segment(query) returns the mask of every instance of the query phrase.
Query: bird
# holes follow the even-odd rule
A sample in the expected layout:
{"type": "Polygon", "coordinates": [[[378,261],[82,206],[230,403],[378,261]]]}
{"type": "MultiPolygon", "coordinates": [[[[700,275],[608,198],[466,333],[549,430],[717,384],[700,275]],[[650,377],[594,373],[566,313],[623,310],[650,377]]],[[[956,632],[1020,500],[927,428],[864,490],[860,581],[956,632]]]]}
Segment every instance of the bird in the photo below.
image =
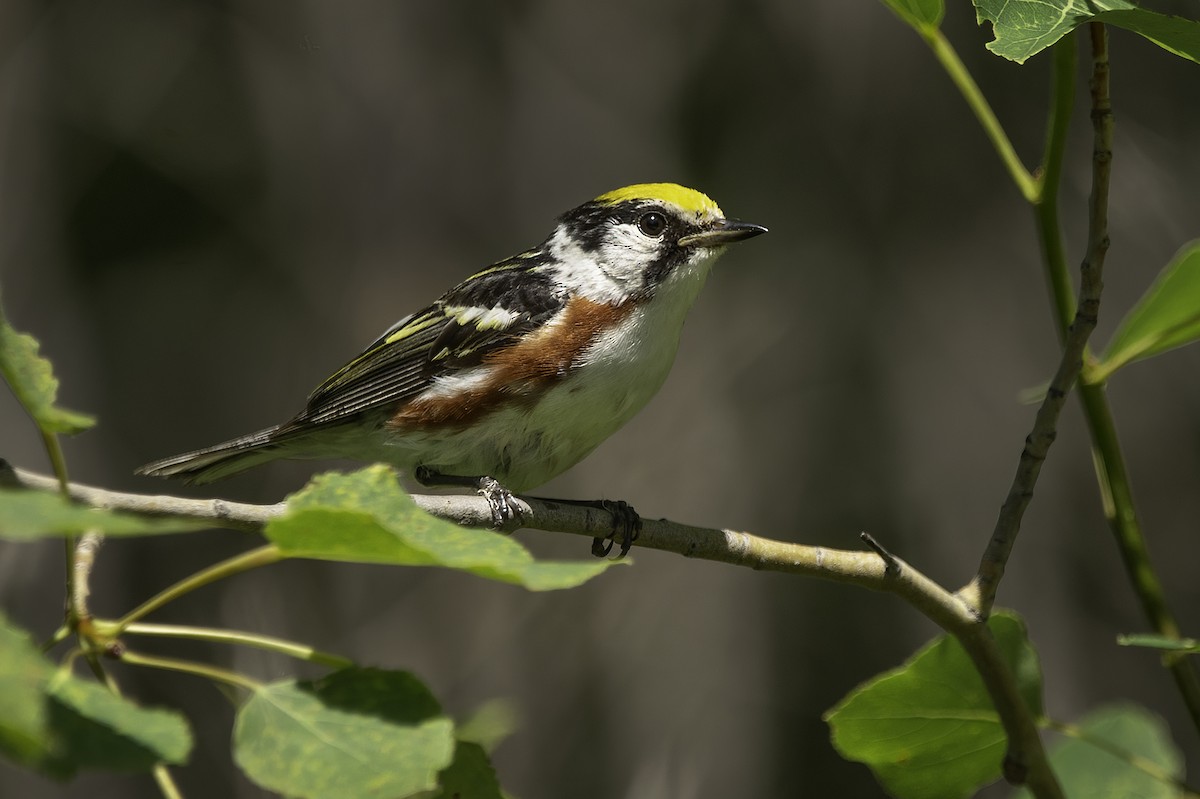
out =
{"type": "MultiPolygon", "coordinates": [[[[487,499],[495,528],[522,518],[514,496],[543,484],[580,461],[629,420],[659,391],[673,364],[686,317],[725,246],[766,233],[765,226],[728,218],[707,194],[673,183],[642,183],[612,190],[565,212],[542,244],[492,264],[467,278],[426,307],[399,320],[312,392],[302,410],[288,421],[216,445],[155,461],[136,469],[139,474],[205,484],[279,458],[345,458],[386,463],[424,484],[472,488],[487,499]]],[[[558,500],[601,507],[613,514],[613,534],[593,542],[593,554],[606,557],[618,537],[625,555],[641,527],[640,518],[626,502],[558,500]]]]}

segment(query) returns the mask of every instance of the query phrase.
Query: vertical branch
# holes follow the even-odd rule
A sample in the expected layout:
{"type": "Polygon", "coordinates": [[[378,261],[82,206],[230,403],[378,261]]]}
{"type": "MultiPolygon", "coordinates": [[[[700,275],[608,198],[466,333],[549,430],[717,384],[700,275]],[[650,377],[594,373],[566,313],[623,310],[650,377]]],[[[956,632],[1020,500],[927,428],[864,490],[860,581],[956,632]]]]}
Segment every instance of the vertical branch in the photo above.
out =
{"type": "Polygon", "coordinates": [[[1103,266],[1109,246],[1107,215],[1111,170],[1113,122],[1109,90],[1109,68],[1106,31],[1101,23],[1091,23],[1092,61],[1091,89],[1093,133],[1092,182],[1089,200],[1088,248],[1080,267],[1080,289],[1073,320],[1065,333],[1061,360],[1036,416],[1033,428],[1026,439],[1012,484],[998,516],[994,530],[975,577],[960,593],[964,600],[986,614],[992,606],[1042,466],[1055,439],[1057,422],[1069,392],[1079,377],[1088,340],[1097,323],[1103,285],[1102,280],[1103,266]]]}

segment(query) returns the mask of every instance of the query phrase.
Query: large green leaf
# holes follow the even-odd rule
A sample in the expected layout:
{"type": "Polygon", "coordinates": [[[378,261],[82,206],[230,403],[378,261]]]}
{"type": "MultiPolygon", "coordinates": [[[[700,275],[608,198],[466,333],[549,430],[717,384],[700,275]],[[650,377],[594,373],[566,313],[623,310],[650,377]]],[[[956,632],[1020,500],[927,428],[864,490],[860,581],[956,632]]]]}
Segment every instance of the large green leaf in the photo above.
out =
{"type": "MultiPolygon", "coordinates": [[[[1052,768],[1068,797],[1086,797],[1090,799],[1178,799],[1182,794],[1170,780],[1180,780],[1183,775],[1183,757],[1172,741],[1166,725],[1161,719],[1143,708],[1131,705],[1114,705],[1097,710],[1083,719],[1073,731],[1078,737],[1068,737],[1051,747],[1049,755],[1052,768]],[[1136,766],[1135,761],[1158,773],[1153,775],[1136,766]]],[[[1013,799],[1032,799],[1032,794],[1023,789],[1013,793],[1013,799]]]]}
{"type": "Polygon", "coordinates": [[[255,783],[284,795],[314,799],[397,799],[437,788],[439,772],[450,766],[455,752],[454,727],[427,689],[411,674],[349,667],[314,682],[287,681],[268,685],[255,692],[237,715],[233,744],[235,761],[255,783]]]}
{"type": "Polygon", "coordinates": [[[1200,339],[1200,242],[1192,242],[1185,246],[1162,271],[1154,283],[1121,322],[1109,345],[1102,361],[1092,370],[1093,380],[1101,381],[1126,364],[1162,353],[1200,339]]]}
{"type": "Polygon", "coordinates": [[[1127,0],[974,0],[978,22],[991,21],[996,39],[986,46],[999,56],[1021,63],[1055,43],[1078,26],[1093,20],[1099,21],[1129,30],[1144,37],[1170,52],[1193,61],[1200,62],[1200,22],[1156,13],[1139,7],[1127,0]]]}
{"type": "Polygon", "coordinates": [[[517,541],[490,531],[465,528],[435,517],[420,509],[399,485],[392,470],[378,464],[350,474],[327,473],[314,478],[306,488],[288,498],[286,514],[266,525],[265,534],[286,556],[399,565],[436,565],[463,570],[486,578],[518,584],[535,591],[573,587],[606,570],[614,561],[538,561],[517,541]]]}
{"type": "Polygon", "coordinates": [[[142,708],[95,683],[77,678],[56,668],[34,646],[26,634],[7,625],[0,616],[0,730],[0,751],[15,761],[57,777],[69,777],[82,768],[145,772],[159,762],[184,763],[191,746],[190,732],[182,716],[172,711],[142,708]]]}
{"type": "Polygon", "coordinates": [[[939,26],[944,15],[944,0],[882,0],[887,6],[903,20],[919,32],[935,29],[939,26]]]}
{"type": "Polygon", "coordinates": [[[47,433],[77,433],[94,425],[95,421],[92,417],[59,408],[55,405],[58,387],[50,362],[38,355],[39,344],[32,336],[19,333],[11,327],[0,308],[0,371],[17,398],[41,429],[47,433]]]}
{"type": "Polygon", "coordinates": [[[0,538],[17,541],[68,535],[79,535],[93,530],[114,536],[142,535],[195,530],[211,526],[202,520],[142,517],[80,506],[68,501],[59,494],[22,489],[0,489],[0,538]]]}
{"type": "MultiPolygon", "coordinates": [[[[867,764],[891,794],[904,799],[952,799],[971,795],[978,786],[998,779],[1006,747],[1006,736],[983,683],[966,652],[954,638],[943,635],[917,653],[900,668],[880,675],[855,689],[824,717],[831,727],[834,745],[845,758],[867,764]]],[[[1033,714],[1041,715],[1041,676],[1037,658],[1018,616],[1005,612],[994,614],[988,623],[1006,662],[1016,676],[1022,695],[1033,714]]]]}

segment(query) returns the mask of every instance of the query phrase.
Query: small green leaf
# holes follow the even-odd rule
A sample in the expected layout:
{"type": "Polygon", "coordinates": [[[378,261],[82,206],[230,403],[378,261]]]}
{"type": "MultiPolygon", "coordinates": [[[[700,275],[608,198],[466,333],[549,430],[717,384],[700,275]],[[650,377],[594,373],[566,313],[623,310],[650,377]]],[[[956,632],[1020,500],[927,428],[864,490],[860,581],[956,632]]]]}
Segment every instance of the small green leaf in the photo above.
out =
{"type": "Polygon", "coordinates": [[[1114,25],[1139,34],[1170,52],[1193,61],[1200,61],[1200,22],[1160,14],[1140,8],[1127,0],[974,0],[978,22],[992,21],[995,38],[986,48],[1001,56],[1020,63],[1052,45],[1080,25],[1095,20],[1114,25]]]}
{"type": "Polygon", "coordinates": [[[70,502],[59,494],[21,489],[0,489],[0,538],[17,541],[68,535],[79,535],[93,530],[115,536],[142,535],[198,530],[210,526],[201,520],[142,517],[80,506],[70,502]]]}
{"type": "Polygon", "coordinates": [[[0,372],[19,401],[44,433],[77,433],[94,425],[96,421],[92,417],[55,407],[58,385],[49,361],[38,355],[39,343],[31,336],[19,333],[11,327],[0,308],[0,372]]]}
{"type": "Polygon", "coordinates": [[[436,565],[463,570],[486,578],[518,584],[535,591],[574,587],[609,568],[613,561],[538,561],[514,539],[489,531],[465,528],[435,517],[421,510],[399,485],[392,470],[378,464],[350,474],[327,473],[314,478],[307,487],[288,499],[288,512],[268,524],[263,533],[280,548],[284,556],[399,565],[436,565]]]}
{"type": "MultiPolygon", "coordinates": [[[[890,793],[904,799],[948,799],[970,796],[977,787],[999,778],[1007,739],[982,680],[962,646],[953,637],[941,636],[916,654],[900,668],[884,673],[855,689],[824,717],[830,726],[834,745],[845,758],[867,764],[890,793]]],[[[1033,714],[1041,715],[1041,676],[1037,658],[1018,616],[1005,612],[992,615],[988,624],[1007,663],[1016,676],[1021,693],[1033,714]]]]}
{"type": "Polygon", "coordinates": [[[0,615],[0,687],[0,751],[15,761],[28,766],[36,765],[50,754],[52,746],[47,720],[48,716],[43,689],[52,671],[52,666],[39,652],[24,632],[13,628],[0,615]]]}
{"type": "Polygon", "coordinates": [[[180,714],[171,710],[142,708],[123,698],[115,695],[99,684],[78,679],[61,671],[53,677],[47,687],[47,694],[50,698],[50,722],[59,744],[55,757],[47,766],[50,771],[65,777],[86,768],[120,771],[147,771],[160,762],[179,764],[185,763],[192,744],[189,728],[180,714]]]}
{"type": "MultiPolygon", "coordinates": [[[[1183,777],[1183,757],[1172,741],[1166,724],[1159,718],[1143,708],[1132,705],[1115,705],[1099,709],[1085,717],[1076,727],[1066,729],[1068,737],[1050,748],[1050,763],[1067,796],[1094,799],[1176,799],[1183,795],[1173,782],[1183,777]]],[[[1023,788],[1012,794],[1013,799],[1031,799],[1032,795],[1023,788]]]]}
{"type": "Polygon", "coordinates": [[[458,725],[457,736],[459,740],[476,743],[483,747],[485,752],[492,752],[505,739],[518,729],[520,722],[519,714],[512,702],[504,699],[496,699],[484,703],[470,716],[458,725]]]}
{"type": "Polygon", "coordinates": [[[499,784],[493,767],[484,749],[478,744],[459,740],[457,744],[452,764],[440,774],[438,780],[439,788],[431,793],[422,795],[435,799],[503,799],[504,795],[499,784]]]}
{"type": "Polygon", "coordinates": [[[159,762],[184,763],[191,746],[190,732],[183,718],[173,711],[142,708],[99,685],[56,669],[35,647],[26,634],[11,627],[0,617],[0,738],[0,751],[19,763],[59,778],[73,776],[79,769],[100,769],[126,771],[147,771],[159,762]]]}
{"type": "Polygon", "coordinates": [[[939,27],[944,15],[944,0],[882,0],[885,4],[905,22],[922,33],[939,27]]]}
{"type": "Polygon", "coordinates": [[[1193,654],[1200,654],[1200,640],[1188,638],[1177,639],[1155,634],[1136,634],[1119,636],[1117,640],[1118,645],[1142,647],[1193,654]]]}
{"type": "Polygon", "coordinates": [[[1192,242],[1184,247],[1161,272],[1154,283],[1121,322],[1101,363],[1094,368],[1094,379],[1099,382],[1104,380],[1121,367],[1133,361],[1147,358],[1200,339],[1200,242],[1192,242]]]}
{"type": "Polygon", "coordinates": [[[1098,21],[1125,29],[1142,36],[1167,51],[1193,62],[1200,63],[1200,22],[1179,17],[1161,14],[1141,8],[1110,10],[1097,16],[1098,21]]]}
{"type": "Polygon", "coordinates": [[[410,673],[352,668],[337,671],[315,682],[286,681],[269,685],[255,692],[237,715],[233,739],[234,757],[247,776],[260,785],[281,794],[312,799],[397,799],[437,788],[439,772],[451,765],[455,750],[453,723],[441,714],[440,707],[428,690],[410,673]]]}

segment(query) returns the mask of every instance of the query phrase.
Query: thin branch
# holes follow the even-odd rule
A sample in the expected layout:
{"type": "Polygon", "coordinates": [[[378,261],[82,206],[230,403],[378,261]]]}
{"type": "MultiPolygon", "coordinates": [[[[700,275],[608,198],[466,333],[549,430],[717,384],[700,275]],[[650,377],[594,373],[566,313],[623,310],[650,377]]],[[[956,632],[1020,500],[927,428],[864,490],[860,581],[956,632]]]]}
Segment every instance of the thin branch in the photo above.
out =
{"type": "Polygon", "coordinates": [[[1102,271],[1109,245],[1107,215],[1112,153],[1112,114],[1108,88],[1109,66],[1104,37],[1097,39],[1093,32],[1092,115],[1094,134],[1087,254],[1080,267],[1081,279],[1078,302],[1073,320],[1066,333],[1060,362],[1036,416],[1033,428],[1026,440],[1011,487],[999,513],[992,537],[983,555],[976,577],[959,592],[964,600],[985,614],[990,611],[1020,529],[1024,514],[1031,500],[1042,466],[1057,435],[1057,423],[1068,394],[1077,381],[1082,368],[1087,342],[1097,323],[1102,289],[1102,271]]]}
{"type": "Polygon", "coordinates": [[[69,582],[72,592],[69,597],[70,609],[69,614],[74,624],[87,624],[91,618],[88,602],[90,591],[90,576],[98,552],[104,541],[103,533],[95,531],[89,531],[80,538],[74,549],[71,568],[72,578],[69,582]]]}

